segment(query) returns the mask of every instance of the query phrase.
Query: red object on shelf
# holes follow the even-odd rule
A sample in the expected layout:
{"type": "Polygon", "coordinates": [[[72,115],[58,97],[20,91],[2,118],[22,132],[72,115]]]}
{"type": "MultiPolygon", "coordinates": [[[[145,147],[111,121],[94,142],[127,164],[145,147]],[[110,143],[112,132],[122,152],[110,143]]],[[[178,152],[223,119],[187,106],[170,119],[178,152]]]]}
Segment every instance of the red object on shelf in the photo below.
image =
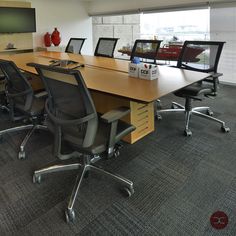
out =
{"type": "Polygon", "coordinates": [[[50,47],[51,45],[51,36],[48,31],[44,36],[44,43],[46,47],[50,47]]]}
{"type": "MultiPolygon", "coordinates": [[[[180,54],[180,53],[182,49],[182,45],[170,45],[172,46],[168,46],[160,48],[159,49],[155,59],[159,60],[176,61],[178,61],[180,54]]],[[[204,49],[197,47],[191,47],[193,48],[188,48],[188,50],[184,58],[184,60],[188,61],[189,62],[195,62],[199,60],[197,57],[204,49]]],[[[131,55],[131,52],[133,52],[129,49],[122,49],[117,51],[123,54],[131,55]]],[[[150,54],[151,57],[153,57],[153,52],[149,52],[145,54],[150,54]]],[[[142,54],[146,53],[144,52],[140,52],[138,56],[142,57],[142,54]]]]}
{"type": "Polygon", "coordinates": [[[57,29],[56,27],[51,35],[51,40],[54,45],[54,46],[58,46],[60,43],[61,42],[60,33],[57,29]]]}
{"type": "MultiPolygon", "coordinates": [[[[177,61],[182,48],[180,47],[162,47],[164,48],[159,48],[157,55],[156,54],[156,59],[159,60],[170,60],[177,61]]],[[[123,54],[128,54],[126,55],[130,56],[132,51],[130,50],[121,50],[123,49],[117,51],[123,54]]],[[[143,54],[149,54],[152,58],[154,53],[155,52],[147,52],[149,53],[139,52],[141,53],[137,53],[137,54],[138,57],[142,57],[143,54]]]]}
{"type": "Polygon", "coordinates": [[[160,60],[170,60],[177,61],[179,57],[180,53],[182,49],[182,46],[176,46],[178,47],[171,46],[169,47],[165,47],[161,48],[160,47],[157,55],[157,59],[160,60]]]}

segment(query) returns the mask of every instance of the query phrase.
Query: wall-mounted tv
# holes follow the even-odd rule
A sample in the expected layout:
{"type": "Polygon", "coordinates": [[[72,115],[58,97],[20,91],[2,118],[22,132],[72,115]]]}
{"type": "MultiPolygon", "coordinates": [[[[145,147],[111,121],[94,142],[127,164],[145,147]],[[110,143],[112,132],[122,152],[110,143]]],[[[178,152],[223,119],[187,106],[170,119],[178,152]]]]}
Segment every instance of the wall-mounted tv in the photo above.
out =
{"type": "Polygon", "coordinates": [[[6,7],[0,7],[0,33],[19,33],[36,32],[36,31],[35,8],[26,8],[6,7]]]}

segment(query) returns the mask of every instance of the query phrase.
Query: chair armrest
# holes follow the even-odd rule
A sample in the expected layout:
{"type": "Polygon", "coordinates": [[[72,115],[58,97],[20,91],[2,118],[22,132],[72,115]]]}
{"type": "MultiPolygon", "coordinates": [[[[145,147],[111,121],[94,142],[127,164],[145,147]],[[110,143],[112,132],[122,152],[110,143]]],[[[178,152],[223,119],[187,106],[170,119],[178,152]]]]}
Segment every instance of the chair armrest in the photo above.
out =
{"type": "Polygon", "coordinates": [[[212,93],[211,93],[205,96],[209,97],[210,96],[215,97],[217,94],[218,87],[219,81],[219,77],[223,75],[222,73],[209,73],[209,77],[208,77],[205,79],[203,80],[206,82],[211,83],[213,84],[213,88],[212,93]]]}
{"type": "Polygon", "coordinates": [[[212,74],[210,73],[212,77],[213,78],[217,78],[223,75],[223,73],[214,73],[212,74]]]}
{"type": "Polygon", "coordinates": [[[22,96],[28,94],[32,92],[32,90],[27,90],[22,92],[16,93],[12,94],[14,93],[9,93],[6,95],[10,98],[12,98],[22,96]]]}
{"type": "Polygon", "coordinates": [[[37,98],[45,98],[49,95],[48,94],[46,91],[43,91],[36,93],[33,95],[37,98]]]}
{"type": "Polygon", "coordinates": [[[130,109],[126,107],[119,107],[119,108],[109,111],[103,114],[100,118],[103,122],[107,123],[111,123],[118,120],[126,115],[130,113],[130,109]]]}
{"type": "Polygon", "coordinates": [[[118,120],[126,115],[130,113],[130,109],[126,107],[120,107],[103,114],[100,118],[100,119],[102,122],[110,124],[110,130],[108,146],[108,151],[107,156],[108,158],[112,157],[114,153],[114,149],[118,139],[117,134],[118,120]]]}
{"type": "Polygon", "coordinates": [[[212,83],[217,82],[218,82],[218,78],[224,74],[221,73],[209,73],[209,77],[208,77],[205,79],[203,80],[209,82],[214,82],[212,83]]]}

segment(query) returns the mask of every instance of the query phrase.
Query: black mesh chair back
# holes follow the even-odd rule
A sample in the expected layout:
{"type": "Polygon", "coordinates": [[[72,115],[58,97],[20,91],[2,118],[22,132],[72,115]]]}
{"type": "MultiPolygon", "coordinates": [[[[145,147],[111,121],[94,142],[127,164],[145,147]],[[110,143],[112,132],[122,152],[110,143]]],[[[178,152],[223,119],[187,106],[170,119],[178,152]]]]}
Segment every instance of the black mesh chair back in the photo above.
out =
{"type": "Polygon", "coordinates": [[[111,57],[111,58],[114,57],[114,52],[118,39],[119,38],[99,38],[98,43],[97,43],[94,55],[96,56],[111,57]]]}
{"type": "Polygon", "coordinates": [[[96,110],[93,102],[89,92],[79,71],[65,69],[33,64],[38,72],[40,76],[43,80],[46,90],[48,93],[48,99],[45,106],[46,111],[53,124],[61,125],[61,134],[64,139],[78,146],[84,147],[88,147],[92,145],[97,131],[97,127],[98,123],[96,110]]]}
{"type": "Polygon", "coordinates": [[[135,57],[143,58],[153,60],[155,64],[156,62],[157,53],[160,47],[160,45],[162,41],[160,40],[153,40],[137,39],[135,42],[135,43],[132,50],[130,60],[131,60],[135,57]]]}
{"type": "Polygon", "coordinates": [[[21,73],[17,67],[14,62],[5,60],[0,60],[0,68],[5,77],[6,81],[6,92],[9,102],[11,103],[11,107],[18,108],[25,111],[28,111],[31,107],[33,99],[33,91],[31,86],[27,79],[24,77],[23,73],[21,73]]]}
{"type": "Polygon", "coordinates": [[[70,39],[66,47],[65,52],[69,53],[80,54],[81,54],[81,50],[85,40],[87,39],[85,38],[70,38],[70,39]]]}
{"type": "Polygon", "coordinates": [[[196,71],[205,72],[207,73],[212,72],[216,73],[221,53],[223,48],[224,42],[212,41],[185,41],[177,64],[177,67],[196,71]]]}

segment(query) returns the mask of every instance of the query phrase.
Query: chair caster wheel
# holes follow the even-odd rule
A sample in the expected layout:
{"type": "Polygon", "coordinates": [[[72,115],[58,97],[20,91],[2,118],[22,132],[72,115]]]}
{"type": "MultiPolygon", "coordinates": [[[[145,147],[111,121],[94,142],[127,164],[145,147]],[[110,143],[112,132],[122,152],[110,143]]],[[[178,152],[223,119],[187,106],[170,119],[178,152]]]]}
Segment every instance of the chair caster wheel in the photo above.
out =
{"type": "Polygon", "coordinates": [[[184,131],[184,135],[188,137],[192,136],[192,134],[191,130],[188,129],[184,131]]]}
{"type": "Polygon", "coordinates": [[[67,209],[65,210],[66,222],[69,223],[73,223],[75,220],[75,214],[74,210],[70,209],[72,210],[67,209]]]}
{"type": "Polygon", "coordinates": [[[222,132],[228,133],[230,130],[230,128],[225,126],[222,126],[221,128],[222,132]]]}
{"type": "Polygon", "coordinates": [[[113,154],[114,152],[113,156],[114,155],[115,158],[119,156],[120,154],[120,149],[121,149],[123,145],[121,144],[116,144],[114,148],[113,154]]]}
{"type": "Polygon", "coordinates": [[[20,151],[18,154],[18,159],[25,159],[26,157],[26,155],[24,151],[20,151]]]}
{"type": "Polygon", "coordinates": [[[37,176],[34,174],[33,177],[33,183],[37,183],[40,184],[41,182],[41,175],[37,176]]]}
{"type": "Polygon", "coordinates": [[[174,103],[171,104],[171,109],[176,109],[181,108],[179,106],[174,103]]]}
{"type": "Polygon", "coordinates": [[[159,99],[158,100],[157,98],[156,103],[159,105],[157,106],[161,108],[162,107],[161,100],[159,99]]]}
{"type": "Polygon", "coordinates": [[[131,197],[134,193],[134,188],[132,187],[124,187],[122,190],[123,194],[127,197],[131,197]]]}
{"type": "Polygon", "coordinates": [[[114,156],[115,158],[119,156],[120,154],[119,148],[118,150],[117,148],[114,152],[114,156]]]}
{"type": "Polygon", "coordinates": [[[213,112],[212,111],[208,109],[207,111],[207,115],[212,116],[213,116],[213,112]]]}
{"type": "Polygon", "coordinates": [[[162,116],[158,114],[156,116],[157,120],[162,120],[162,116]]]}

